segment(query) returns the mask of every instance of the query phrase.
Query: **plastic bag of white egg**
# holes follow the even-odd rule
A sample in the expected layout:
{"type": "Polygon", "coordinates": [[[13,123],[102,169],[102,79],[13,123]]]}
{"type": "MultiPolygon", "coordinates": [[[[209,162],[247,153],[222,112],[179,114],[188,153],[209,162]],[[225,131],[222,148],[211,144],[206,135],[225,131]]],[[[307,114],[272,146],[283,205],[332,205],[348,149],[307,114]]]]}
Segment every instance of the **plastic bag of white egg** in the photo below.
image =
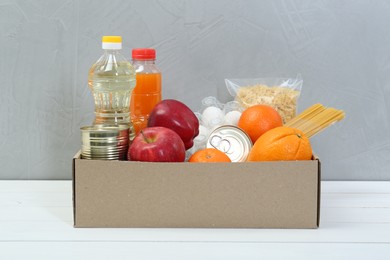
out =
{"type": "Polygon", "coordinates": [[[236,126],[243,110],[242,106],[236,101],[231,101],[224,104],[219,101],[214,97],[210,96],[202,99],[202,108],[200,112],[195,112],[195,114],[199,120],[199,132],[198,136],[194,140],[194,145],[191,149],[187,151],[187,156],[189,156],[198,150],[206,148],[207,139],[212,131],[218,127],[225,125],[232,125],[236,126]]]}

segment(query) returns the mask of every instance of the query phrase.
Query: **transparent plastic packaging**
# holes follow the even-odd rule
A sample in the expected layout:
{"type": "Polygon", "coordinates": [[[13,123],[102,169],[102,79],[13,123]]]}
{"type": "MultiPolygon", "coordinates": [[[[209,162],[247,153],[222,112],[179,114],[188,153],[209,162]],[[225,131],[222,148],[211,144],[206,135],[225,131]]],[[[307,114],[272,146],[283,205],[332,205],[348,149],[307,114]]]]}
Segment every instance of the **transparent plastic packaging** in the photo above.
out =
{"type": "Polygon", "coordinates": [[[199,122],[199,132],[198,136],[194,140],[194,145],[191,149],[187,150],[187,160],[195,151],[206,148],[207,141],[211,132],[217,128],[226,125],[230,125],[237,126],[238,121],[240,116],[243,109],[237,101],[232,101],[225,103],[221,103],[215,96],[209,96],[202,99],[201,104],[201,109],[199,112],[195,112],[195,114],[198,118],[199,122]]]}
{"type": "Polygon", "coordinates": [[[299,75],[296,79],[288,78],[263,78],[241,79],[225,79],[226,86],[229,92],[244,109],[254,105],[260,104],[269,105],[279,112],[284,124],[296,115],[297,105],[300,94],[302,89],[303,81],[299,75]]]}

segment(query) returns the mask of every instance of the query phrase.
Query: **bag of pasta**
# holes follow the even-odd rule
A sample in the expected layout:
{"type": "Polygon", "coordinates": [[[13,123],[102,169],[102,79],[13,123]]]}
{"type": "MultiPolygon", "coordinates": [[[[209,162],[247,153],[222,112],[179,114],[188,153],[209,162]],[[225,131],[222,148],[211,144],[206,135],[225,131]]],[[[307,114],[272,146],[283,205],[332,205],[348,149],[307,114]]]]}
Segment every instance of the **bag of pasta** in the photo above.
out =
{"type": "Polygon", "coordinates": [[[296,115],[297,106],[297,102],[301,92],[303,81],[299,75],[296,79],[288,78],[267,78],[245,79],[225,79],[226,86],[229,92],[240,104],[244,108],[259,104],[269,105],[278,111],[282,118],[284,124],[296,115]]]}

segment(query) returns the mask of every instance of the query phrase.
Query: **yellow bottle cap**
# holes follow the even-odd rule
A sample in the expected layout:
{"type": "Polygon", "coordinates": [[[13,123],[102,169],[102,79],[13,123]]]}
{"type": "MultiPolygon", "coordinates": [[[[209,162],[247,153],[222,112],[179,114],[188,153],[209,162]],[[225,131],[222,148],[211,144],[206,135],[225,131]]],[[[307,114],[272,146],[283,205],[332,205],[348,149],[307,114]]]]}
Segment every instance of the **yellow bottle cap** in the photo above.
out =
{"type": "Polygon", "coordinates": [[[122,41],[122,37],[120,36],[103,36],[102,38],[102,42],[109,43],[121,43],[122,41]]]}
{"type": "Polygon", "coordinates": [[[105,49],[109,49],[118,50],[122,48],[122,37],[120,36],[103,36],[102,39],[102,48],[105,49]]]}

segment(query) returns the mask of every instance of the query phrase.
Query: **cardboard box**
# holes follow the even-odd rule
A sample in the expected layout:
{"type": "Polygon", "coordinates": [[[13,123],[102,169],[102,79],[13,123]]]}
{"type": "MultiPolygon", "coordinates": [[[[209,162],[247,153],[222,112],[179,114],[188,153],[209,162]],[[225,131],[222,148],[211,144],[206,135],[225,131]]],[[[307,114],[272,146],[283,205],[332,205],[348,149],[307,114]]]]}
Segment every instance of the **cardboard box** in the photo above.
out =
{"type": "Polygon", "coordinates": [[[73,183],[74,227],[123,227],[184,228],[319,228],[320,193],[320,162],[317,158],[307,161],[232,163],[156,163],[121,161],[82,160],[77,153],[73,160],[73,183]]]}

